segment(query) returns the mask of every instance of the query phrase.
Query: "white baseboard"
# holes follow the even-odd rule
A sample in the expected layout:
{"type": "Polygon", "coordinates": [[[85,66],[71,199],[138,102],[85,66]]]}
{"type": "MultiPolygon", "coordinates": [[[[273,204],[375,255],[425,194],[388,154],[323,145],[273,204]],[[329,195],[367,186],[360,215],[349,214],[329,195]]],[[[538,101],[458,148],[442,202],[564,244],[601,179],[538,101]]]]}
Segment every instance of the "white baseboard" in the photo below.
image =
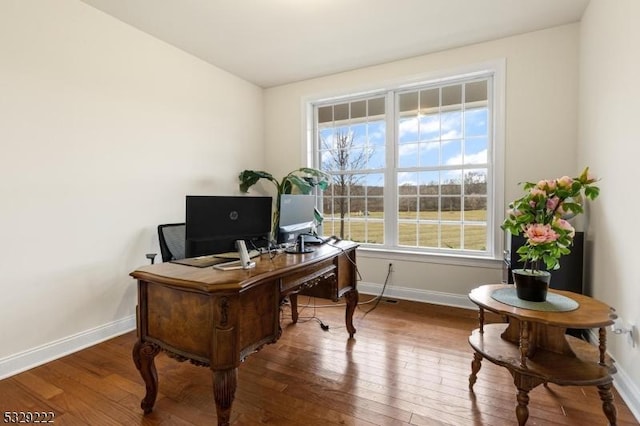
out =
{"type": "MultiPolygon", "coordinates": [[[[477,306],[470,301],[467,295],[447,293],[399,287],[387,287],[384,292],[385,297],[442,305],[477,310],[477,306]]],[[[360,294],[379,295],[383,289],[382,285],[363,282],[358,282],[358,290],[360,294]]]]}
{"type": "Polygon", "coordinates": [[[614,380],[613,384],[616,389],[639,423],[640,421],[640,390],[630,378],[625,370],[616,365],[617,372],[613,376],[614,380]]]}
{"type": "Polygon", "coordinates": [[[133,330],[136,328],[136,320],[135,315],[133,315],[57,340],[10,356],[5,358],[0,359],[0,380],[54,360],[133,330]]]}

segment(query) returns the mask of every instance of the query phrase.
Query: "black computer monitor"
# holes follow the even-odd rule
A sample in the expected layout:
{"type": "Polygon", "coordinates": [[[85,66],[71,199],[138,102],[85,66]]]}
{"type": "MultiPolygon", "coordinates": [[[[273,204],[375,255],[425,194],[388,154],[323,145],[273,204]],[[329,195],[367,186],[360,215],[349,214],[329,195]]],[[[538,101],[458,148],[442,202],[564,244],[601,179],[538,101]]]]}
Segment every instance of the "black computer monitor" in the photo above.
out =
{"type": "Polygon", "coordinates": [[[280,195],[280,212],[277,243],[295,243],[299,235],[312,233],[315,229],[316,222],[314,213],[316,204],[316,195],[285,194],[280,195]]]}
{"type": "Polygon", "coordinates": [[[248,249],[268,246],[271,229],[272,197],[240,196],[186,196],[186,202],[185,257],[192,257],[236,251],[235,241],[244,240],[248,249]]]}

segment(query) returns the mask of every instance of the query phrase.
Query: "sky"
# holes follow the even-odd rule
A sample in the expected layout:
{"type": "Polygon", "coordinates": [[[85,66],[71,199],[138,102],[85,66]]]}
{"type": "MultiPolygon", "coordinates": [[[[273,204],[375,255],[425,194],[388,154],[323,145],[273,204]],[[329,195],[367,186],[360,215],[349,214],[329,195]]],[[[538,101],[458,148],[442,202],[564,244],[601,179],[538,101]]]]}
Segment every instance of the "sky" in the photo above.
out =
{"type": "MultiPolygon", "coordinates": [[[[482,172],[487,162],[488,148],[488,120],[486,107],[470,109],[444,112],[437,114],[424,114],[401,117],[398,124],[398,147],[397,151],[398,185],[409,184],[423,184],[462,178],[460,169],[438,176],[438,172],[419,172],[416,168],[478,164],[476,171],[482,172]]],[[[360,122],[349,126],[324,128],[320,130],[323,151],[321,157],[325,163],[331,156],[326,150],[336,146],[336,134],[349,134],[353,139],[352,150],[367,150],[368,163],[363,168],[370,171],[384,168],[386,149],[386,136],[385,121],[360,122]]],[[[383,184],[383,173],[376,173],[367,179],[367,184],[379,186],[383,184]]]]}

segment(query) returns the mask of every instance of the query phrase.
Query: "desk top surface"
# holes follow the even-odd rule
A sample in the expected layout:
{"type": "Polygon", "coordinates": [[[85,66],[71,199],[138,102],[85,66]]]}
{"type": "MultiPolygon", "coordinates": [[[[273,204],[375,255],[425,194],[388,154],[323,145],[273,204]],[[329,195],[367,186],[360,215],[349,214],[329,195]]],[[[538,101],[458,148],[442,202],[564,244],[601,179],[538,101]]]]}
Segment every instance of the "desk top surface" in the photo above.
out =
{"type": "Polygon", "coordinates": [[[267,253],[252,259],[256,264],[255,268],[224,271],[218,270],[211,267],[195,267],[169,262],[143,266],[130,273],[132,277],[141,280],[182,287],[208,292],[226,290],[224,289],[235,290],[248,286],[255,282],[274,276],[279,276],[289,273],[294,273],[298,270],[314,264],[332,259],[343,252],[357,247],[357,243],[349,241],[330,242],[315,247],[312,253],[296,254],[280,253],[271,255],[267,253]]]}
{"type": "Polygon", "coordinates": [[[580,304],[576,310],[560,312],[532,310],[509,305],[498,301],[491,297],[492,293],[499,289],[513,287],[507,284],[493,284],[491,285],[484,285],[474,289],[470,292],[469,297],[475,304],[488,310],[496,313],[513,317],[520,319],[562,327],[583,329],[604,327],[613,324],[611,317],[613,309],[604,303],[587,296],[568,291],[549,289],[550,292],[559,294],[574,300],[580,304]]]}

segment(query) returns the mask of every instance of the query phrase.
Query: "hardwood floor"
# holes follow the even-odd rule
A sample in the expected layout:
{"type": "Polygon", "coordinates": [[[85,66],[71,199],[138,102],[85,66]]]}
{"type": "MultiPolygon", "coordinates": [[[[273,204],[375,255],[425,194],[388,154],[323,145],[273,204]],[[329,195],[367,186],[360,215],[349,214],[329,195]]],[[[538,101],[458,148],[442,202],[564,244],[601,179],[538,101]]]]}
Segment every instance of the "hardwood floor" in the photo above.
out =
{"type": "MultiPolygon", "coordinates": [[[[467,390],[472,351],[467,341],[470,331],[477,327],[477,312],[404,301],[393,303],[383,302],[366,315],[373,304],[361,304],[354,317],[357,332],[354,340],[349,340],[344,325],[344,307],[300,308],[301,322],[292,326],[287,306],[283,311],[283,335],[279,341],[250,356],[239,369],[237,390],[232,412],[232,425],[270,424],[275,425],[488,425],[515,425],[516,392],[508,371],[484,361],[472,394],[467,390]],[[313,312],[328,327],[327,331],[322,330],[313,312]]],[[[193,425],[216,424],[211,375],[208,369],[178,362],[161,353],[156,359],[159,379],[159,395],[152,413],[143,417],[140,403],[145,391],[143,382],[133,364],[131,350],[135,341],[135,331],[1,381],[0,382],[0,415],[7,411],[53,412],[55,425],[193,425]]],[[[531,392],[529,425],[606,425],[596,387],[551,387],[540,386],[531,392]]],[[[614,392],[619,425],[639,425],[618,394],[614,392]]],[[[309,299],[309,304],[325,305],[331,302],[309,299]]],[[[300,296],[303,305],[307,298],[300,296]]]]}

